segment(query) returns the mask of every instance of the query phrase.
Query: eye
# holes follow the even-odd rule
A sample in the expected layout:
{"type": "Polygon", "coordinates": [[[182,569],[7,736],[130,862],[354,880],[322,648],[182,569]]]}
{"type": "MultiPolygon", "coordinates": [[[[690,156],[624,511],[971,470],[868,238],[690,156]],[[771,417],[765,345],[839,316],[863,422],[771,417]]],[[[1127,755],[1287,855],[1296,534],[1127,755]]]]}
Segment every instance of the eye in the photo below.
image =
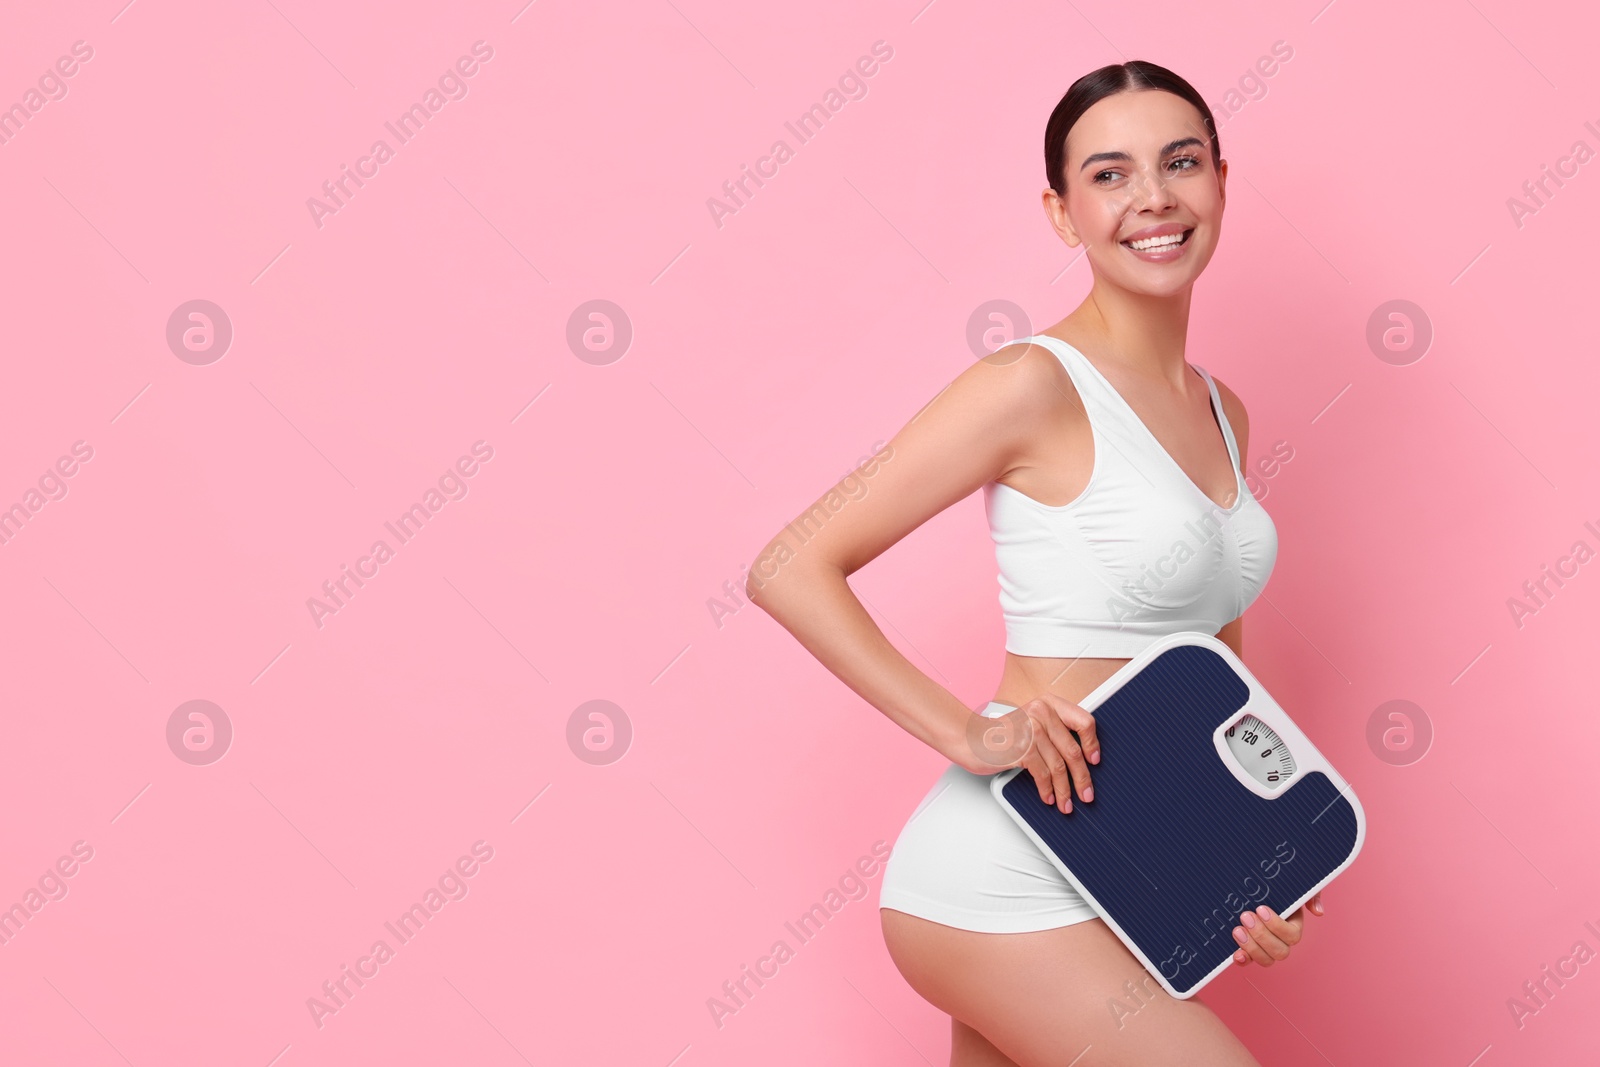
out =
{"type": "Polygon", "coordinates": [[[1108,169],[1096,173],[1092,179],[1095,184],[1105,184],[1104,178],[1109,175],[1113,176],[1118,175],[1117,171],[1108,169]]]}
{"type": "Polygon", "coordinates": [[[1185,163],[1189,166],[1182,167],[1181,170],[1191,170],[1201,166],[1200,160],[1196,156],[1190,155],[1177,157],[1170,161],[1173,164],[1185,163]]]}

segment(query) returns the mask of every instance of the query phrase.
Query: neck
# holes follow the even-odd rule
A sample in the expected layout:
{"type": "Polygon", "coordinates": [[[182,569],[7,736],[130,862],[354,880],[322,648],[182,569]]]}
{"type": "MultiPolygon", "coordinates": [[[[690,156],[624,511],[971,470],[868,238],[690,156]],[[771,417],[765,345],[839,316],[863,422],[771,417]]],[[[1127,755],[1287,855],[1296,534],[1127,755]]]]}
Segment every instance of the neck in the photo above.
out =
{"type": "Polygon", "coordinates": [[[1185,351],[1192,287],[1170,296],[1152,296],[1102,284],[1098,278],[1084,302],[1068,319],[1099,337],[1108,356],[1141,376],[1164,379],[1183,391],[1186,382],[1185,351]]]}

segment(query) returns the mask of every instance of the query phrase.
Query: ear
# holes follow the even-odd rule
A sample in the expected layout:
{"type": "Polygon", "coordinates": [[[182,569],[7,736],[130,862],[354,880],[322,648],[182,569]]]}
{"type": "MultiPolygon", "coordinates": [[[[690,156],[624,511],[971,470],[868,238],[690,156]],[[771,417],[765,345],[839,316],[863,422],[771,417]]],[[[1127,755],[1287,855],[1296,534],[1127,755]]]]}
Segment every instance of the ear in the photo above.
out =
{"type": "Polygon", "coordinates": [[[1226,182],[1228,167],[1228,161],[1224,158],[1219,161],[1217,169],[1218,176],[1219,200],[1225,208],[1226,201],[1226,182]]]}
{"type": "Polygon", "coordinates": [[[1069,247],[1077,247],[1082,241],[1071,221],[1066,209],[1065,201],[1055,193],[1053,189],[1047,186],[1042,193],[1042,206],[1052,227],[1069,247]]]}

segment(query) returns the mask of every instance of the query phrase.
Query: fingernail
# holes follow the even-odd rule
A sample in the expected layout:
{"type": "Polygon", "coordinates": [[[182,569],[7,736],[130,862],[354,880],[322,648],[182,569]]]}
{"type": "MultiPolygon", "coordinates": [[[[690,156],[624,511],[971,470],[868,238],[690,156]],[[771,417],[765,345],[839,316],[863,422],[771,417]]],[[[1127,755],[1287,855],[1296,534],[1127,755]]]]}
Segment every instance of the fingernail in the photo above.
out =
{"type": "Polygon", "coordinates": [[[1241,944],[1246,943],[1248,936],[1242,928],[1236,927],[1233,932],[1234,939],[1241,944]]]}
{"type": "Polygon", "coordinates": [[[1276,917],[1275,913],[1268,906],[1263,905],[1258,908],[1258,910],[1264,919],[1271,919],[1276,917]]]}
{"type": "Polygon", "coordinates": [[[1234,961],[1242,965],[1245,961],[1245,955],[1241,952],[1236,952],[1234,956],[1234,961]]]}
{"type": "Polygon", "coordinates": [[[1100,757],[1100,752],[1097,750],[1090,755],[1090,762],[1093,763],[1098,764],[1100,757]]]}
{"type": "Polygon", "coordinates": [[[1082,794],[1082,799],[1087,802],[1093,800],[1093,786],[1085,788],[1082,794]]]}
{"type": "Polygon", "coordinates": [[[1242,923],[1248,928],[1254,928],[1257,924],[1257,919],[1254,913],[1248,912],[1242,913],[1242,923]]]}

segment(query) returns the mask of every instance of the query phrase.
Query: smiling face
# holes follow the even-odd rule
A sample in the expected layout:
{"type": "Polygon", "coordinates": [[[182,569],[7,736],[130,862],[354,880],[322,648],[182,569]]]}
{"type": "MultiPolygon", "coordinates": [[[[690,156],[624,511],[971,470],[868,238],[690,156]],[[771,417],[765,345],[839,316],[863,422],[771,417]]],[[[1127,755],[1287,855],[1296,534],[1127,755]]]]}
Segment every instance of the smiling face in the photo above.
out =
{"type": "Polygon", "coordinates": [[[1121,92],[1094,103],[1071,128],[1065,143],[1064,198],[1047,189],[1043,200],[1052,223],[1069,246],[1085,245],[1097,282],[1152,296],[1174,295],[1190,287],[1209,261],[1219,239],[1225,196],[1226,161],[1214,166],[1203,118],[1191,103],[1159,89],[1121,92]]]}

